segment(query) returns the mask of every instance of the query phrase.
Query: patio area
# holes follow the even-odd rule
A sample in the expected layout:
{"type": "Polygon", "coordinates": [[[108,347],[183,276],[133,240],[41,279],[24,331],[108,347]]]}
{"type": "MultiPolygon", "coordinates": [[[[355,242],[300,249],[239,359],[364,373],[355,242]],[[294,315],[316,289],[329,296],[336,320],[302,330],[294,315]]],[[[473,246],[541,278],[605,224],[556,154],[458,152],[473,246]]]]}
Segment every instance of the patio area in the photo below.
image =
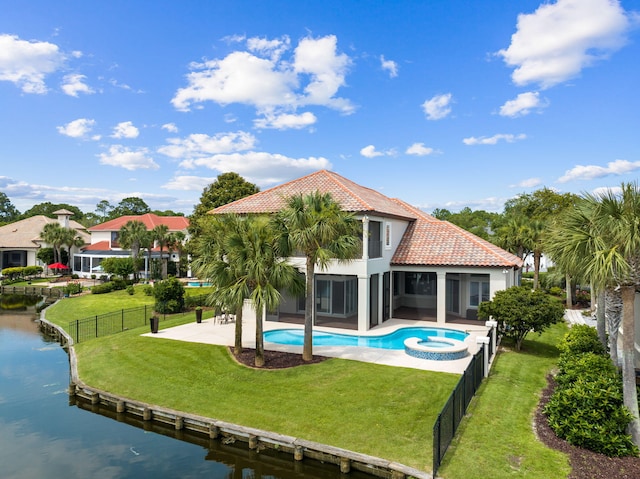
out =
{"type": "MultiPolygon", "coordinates": [[[[314,355],[318,355],[398,367],[462,374],[470,362],[472,355],[478,351],[476,337],[485,336],[488,330],[483,323],[478,322],[474,325],[462,324],[448,324],[447,328],[466,332],[470,335],[464,340],[468,347],[469,354],[461,359],[445,361],[422,359],[410,356],[403,350],[393,350],[355,346],[314,346],[313,351],[314,355]]],[[[195,322],[167,329],[160,329],[157,334],[147,333],[143,336],[161,339],[167,339],[230,346],[234,345],[235,323],[220,324],[212,319],[203,319],[201,324],[195,322]]],[[[361,335],[373,336],[386,335],[402,327],[414,326],[434,327],[434,323],[415,320],[391,319],[361,335]]],[[[251,321],[243,321],[243,347],[255,348],[255,323],[251,321]]],[[[265,349],[302,354],[302,347],[265,342],[265,349]]],[[[264,330],[296,328],[303,329],[302,325],[282,322],[264,321],[264,330]]],[[[345,334],[350,334],[343,329],[317,327],[316,330],[345,334]]]]}

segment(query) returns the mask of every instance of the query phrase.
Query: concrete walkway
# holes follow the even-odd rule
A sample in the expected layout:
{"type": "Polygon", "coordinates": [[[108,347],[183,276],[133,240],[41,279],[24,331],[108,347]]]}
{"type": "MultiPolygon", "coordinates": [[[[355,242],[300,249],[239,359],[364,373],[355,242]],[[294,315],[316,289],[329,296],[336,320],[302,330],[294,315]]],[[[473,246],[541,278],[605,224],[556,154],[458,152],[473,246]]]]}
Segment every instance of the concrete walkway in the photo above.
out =
{"type": "MultiPolygon", "coordinates": [[[[477,350],[476,337],[480,335],[485,337],[488,330],[480,321],[477,325],[447,324],[446,328],[464,331],[470,334],[465,341],[468,347],[469,354],[465,357],[457,360],[443,361],[421,359],[409,356],[402,350],[395,350],[350,346],[314,346],[313,351],[314,355],[318,355],[380,364],[384,365],[462,374],[477,350]]],[[[143,336],[161,339],[167,339],[230,346],[234,345],[235,323],[220,324],[211,319],[205,319],[199,324],[195,322],[171,328],[160,330],[157,334],[147,333],[143,336]]],[[[412,326],[437,327],[435,323],[410,320],[392,319],[361,335],[375,336],[388,334],[401,327],[412,326]]],[[[244,320],[243,325],[243,347],[255,348],[255,322],[244,320]]],[[[302,346],[291,346],[265,342],[265,349],[302,354],[302,346]]],[[[276,329],[303,329],[303,325],[264,321],[264,331],[276,329]]],[[[319,330],[345,334],[355,334],[341,329],[325,328],[315,328],[319,330]]]]}
{"type": "Polygon", "coordinates": [[[582,311],[590,311],[588,310],[579,310],[567,309],[564,316],[566,322],[570,325],[578,324],[579,325],[588,325],[594,327],[596,326],[596,322],[595,318],[591,315],[585,316],[582,311]]]}

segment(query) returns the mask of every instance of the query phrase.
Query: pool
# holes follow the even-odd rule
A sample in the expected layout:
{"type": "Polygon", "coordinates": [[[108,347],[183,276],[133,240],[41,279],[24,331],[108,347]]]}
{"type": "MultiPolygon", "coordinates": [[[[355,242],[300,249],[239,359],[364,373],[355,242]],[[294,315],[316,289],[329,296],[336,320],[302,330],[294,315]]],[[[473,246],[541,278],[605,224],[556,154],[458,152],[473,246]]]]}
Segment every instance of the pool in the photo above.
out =
{"type": "Polygon", "coordinates": [[[211,286],[211,283],[209,282],[193,281],[189,281],[187,284],[187,286],[192,287],[207,287],[211,286]]]}
{"type": "MultiPolygon", "coordinates": [[[[405,339],[414,338],[425,340],[435,338],[445,338],[463,342],[468,335],[464,332],[445,328],[421,327],[405,327],[385,335],[375,336],[362,336],[346,334],[313,331],[313,346],[354,346],[398,350],[405,350],[405,339]]],[[[264,332],[264,341],[287,345],[302,346],[304,339],[304,331],[300,329],[280,329],[264,332]]]]}

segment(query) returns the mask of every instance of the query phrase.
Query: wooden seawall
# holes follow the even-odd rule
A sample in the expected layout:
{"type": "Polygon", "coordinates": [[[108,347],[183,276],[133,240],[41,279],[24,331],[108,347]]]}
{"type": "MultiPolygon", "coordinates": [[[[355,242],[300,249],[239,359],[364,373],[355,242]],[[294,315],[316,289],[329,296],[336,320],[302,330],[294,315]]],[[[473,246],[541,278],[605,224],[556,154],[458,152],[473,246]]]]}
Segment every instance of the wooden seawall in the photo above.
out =
{"type": "Polygon", "coordinates": [[[293,456],[294,462],[308,458],[338,466],[343,474],[356,470],[378,477],[393,479],[433,479],[431,474],[398,463],[332,446],[284,435],[183,412],[126,398],[88,386],[81,381],[77,372],[77,359],[73,345],[73,339],[63,330],[56,325],[46,320],[42,312],[40,320],[42,329],[56,338],[68,352],[70,364],[70,382],[68,392],[72,401],[83,401],[96,407],[107,408],[119,415],[127,415],[135,422],[142,421],[143,425],[166,427],[173,428],[176,432],[185,431],[198,435],[205,439],[223,444],[238,442],[246,443],[249,450],[257,452],[267,449],[287,453],[293,456]]]}

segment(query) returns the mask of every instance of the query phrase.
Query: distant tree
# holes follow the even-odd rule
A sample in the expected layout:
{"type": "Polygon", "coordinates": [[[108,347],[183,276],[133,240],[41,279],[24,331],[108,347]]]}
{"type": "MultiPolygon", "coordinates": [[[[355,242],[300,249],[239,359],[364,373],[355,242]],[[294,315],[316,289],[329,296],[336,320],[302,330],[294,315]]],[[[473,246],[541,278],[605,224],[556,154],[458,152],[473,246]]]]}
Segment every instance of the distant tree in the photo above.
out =
{"type": "Polygon", "coordinates": [[[38,250],[36,254],[36,258],[46,265],[54,263],[54,252],[53,248],[49,247],[43,247],[38,250]]]}
{"type": "Polygon", "coordinates": [[[148,233],[146,226],[143,222],[136,220],[129,220],[126,224],[122,226],[119,232],[119,241],[121,246],[125,249],[130,249],[133,260],[136,267],[134,274],[134,280],[138,279],[139,264],[138,259],[139,253],[148,233]]]}
{"type": "Polygon", "coordinates": [[[452,213],[450,210],[441,208],[437,208],[432,211],[431,215],[438,219],[445,221],[449,221],[450,217],[451,217],[452,213]]]}
{"type": "Polygon", "coordinates": [[[122,216],[135,215],[142,215],[150,212],[150,209],[146,203],[140,197],[129,197],[122,200],[117,206],[113,208],[109,214],[109,219],[118,218],[122,216]]]}
{"type": "Polygon", "coordinates": [[[161,276],[164,280],[167,276],[167,263],[165,258],[163,258],[163,253],[164,247],[168,245],[171,239],[168,226],[164,224],[160,224],[153,228],[151,232],[154,241],[156,245],[160,247],[160,259],[162,266],[162,271],[161,276]]]}
{"type": "Polygon", "coordinates": [[[114,206],[110,204],[107,200],[101,200],[96,206],[96,212],[100,217],[102,222],[106,221],[110,216],[111,211],[114,209],[114,206]]]}
{"type": "Polygon", "coordinates": [[[58,216],[54,212],[61,209],[65,209],[71,212],[74,220],[81,222],[85,214],[77,207],[65,203],[55,204],[49,202],[45,202],[35,205],[21,215],[22,219],[28,218],[39,215],[43,215],[52,218],[56,218],[58,216]]]}
{"type": "Polygon", "coordinates": [[[491,317],[498,322],[498,331],[506,337],[513,339],[517,351],[521,350],[522,344],[528,333],[533,332],[540,333],[553,324],[561,321],[564,315],[564,306],[559,300],[539,290],[532,290],[523,286],[516,286],[496,292],[492,301],[482,302],[478,308],[478,317],[483,320],[491,317]]]}
{"type": "Polygon", "coordinates": [[[104,218],[95,213],[91,212],[89,212],[84,214],[84,217],[81,222],[82,225],[88,228],[89,227],[94,226],[103,222],[104,222],[104,218]]]}
{"type": "Polygon", "coordinates": [[[484,239],[489,240],[497,227],[502,221],[502,215],[498,213],[492,213],[482,210],[472,210],[467,206],[457,213],[453,213],[445,209],[436,209],[433,214],[436,218],[450,222],[484,239]]]}
{"type": "Polygon", "coordinates": [[[158,210],[154,210],[150,212],[159,216],[185,216],[185,214],[181,212],[176,212],[172,210],[166,210],[162,211],[158,210]]]}
{"type": "Polygon", "coordinates": [[[4,224],[13,222],[19,219],[20,213],[14,206],[9,199],[5,193],[0,192],[0,224],[4,224]]]}
{"type": "Polygon", "coordinates": [[[194,235],[198,234],[200,220],[205,217],[210,210],[256,193],[260,191],[256,185],[245,180],[239,175],[233,172],[220,174],[215,181],[204,188],[203,192],[200,198],[200,202],[194,207],[194,211],[190,217],[190,232],[194,235]]]}

